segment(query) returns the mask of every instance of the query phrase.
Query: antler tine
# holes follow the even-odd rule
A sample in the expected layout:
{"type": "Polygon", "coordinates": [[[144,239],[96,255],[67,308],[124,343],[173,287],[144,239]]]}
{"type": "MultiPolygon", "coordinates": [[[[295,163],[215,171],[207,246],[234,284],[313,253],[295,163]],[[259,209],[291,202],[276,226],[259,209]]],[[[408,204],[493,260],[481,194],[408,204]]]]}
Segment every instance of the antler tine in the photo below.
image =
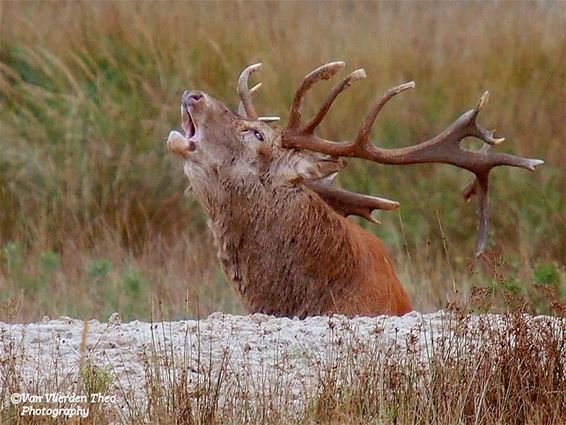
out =
{"type": "Polygon", "coordinates": [[[262,116],[258,118],[258,120],[263,122],[268,123],[276,122],[280,120],[280,117],[278,116],[262,116]]]}
{"type": "MultiPolygon", "coordinates": [[[[245,109],[243,101],[240,101],[238,109],[238,115],[247,117],[247,113],[245,109]]],[[[250,97],[254,97],[253,96],[258,89],[262,86],[261,82],[255,85],[250,89],[249,90],[250,97]]]]}
{"type": "Polygon", "coordinates": [[[356,70],[343,79],[338,85],[337,84],[325,100],[318,112],[308,123],[299,129],[298,133],[311,134],[324,118],[334,101],[340,93],[352,85],[357,81],[366,78],[366,74],[365,69],[361,68],[356,70]]]}
{"type": "MultiPolygon", "coordinates": [[[[475,256],[478,257],[484,252],[487,241],[489,231],[488,208],[489,199],[488,198],[488,190],[489,180],[486,175],[485,178],[476,176],[463,191],[463,197],[468,203],[473,195],[478,195],[478,212],[479,220],[478,237],[476,245],[475,256]]],[[[478,152],[486,154],[489,152],[492,145],[486,143],[478,152]]]]}
{"type": "Polygon", "coordinates": [[[241,99],[242,104],[247,116],[252,119],[257,119],[258,115],[252,102],[250,90],[248,86],[248,80],[250,75],[260,70],[262,65],[259,63],[255,63],[257,64],[250,65],[243,70],[239,78],[237,88],[238,93],[241,99]]]}
{"type": "Polygon", "coordinates": [[[333,62],[325,64],[314,70],[305,76],[301,84],[295,93],[290,111],[290,115],[287,127],[288,129],[300,127],[301,119],[300,108],[302,104],[305,94],[312,86],[314,84],[322,79],[327,80],[333,76],[341,69],[345,67],[345,63],[341,61],[333,62]]]}
{"type": "Polygon", "coordinates": [[[359,194],[335,187],[323,182],[310,180],[312,181],[305,181],[305,185],[315,192],[337,212],[343,216],[356,215],[364,218],[374,224],[380,224],[380,222],[371,215],[374,210],[393,210],[399,208],[399,203],[388,199],[377,197],[359,194]]]}
{"type": "Polygon", "coordinates": [[[398,94],[402,92],[415,87],[415,81],[410,81],[410,82],[399,85],[388,90],[386,92],[379,100],[374,103],[363,123],[355,140],[356,144],[361,145],[369,144],[370,142],[369,138],[371,130],[379,113],[388,101],[398,94]]]}
{"type": "MultiPolygon", "coordinates": [[[[472,115],[472,119],[475,125],[477,134],[474,134],[474,136],[480,138],[489,145],[496,145],[501,143],[505,141],[505,137],[499,138],[494,138],[495,130],[488,131],[475,123],[475,121],[480,111],[487,105],[489,98],[489,92],[485,91],[480,98],[476,106],[473,111],[472,115]]],[[[484,151],[487,152],[488,150],[484,151]]]]}

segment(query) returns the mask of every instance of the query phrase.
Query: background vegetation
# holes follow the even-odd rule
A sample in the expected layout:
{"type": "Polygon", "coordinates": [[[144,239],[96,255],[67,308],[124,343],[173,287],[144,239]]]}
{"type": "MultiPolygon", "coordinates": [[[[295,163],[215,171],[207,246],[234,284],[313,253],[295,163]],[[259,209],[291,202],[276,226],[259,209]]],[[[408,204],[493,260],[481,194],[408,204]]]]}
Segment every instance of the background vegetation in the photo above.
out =
{"type": "MultiPolygon", "coordinates": [[[[492,176],[492,231],[488,253],[478,261],[473,259],[476,224],[475,205],[463,203],[460,191],[470,179],[466,172],[444,165],[395,167],[352,161],[339,182],[348,188],[401,201],[400,213],[380,213],[381,226],[367,226],[384,240],[419,311],[471,304],[478,310],[505,310],[518,305],[536,312],[560,312],[566,285],[566,130],[566,32],[564,3],[552,3],[283,3],[5,2],[1,3],[0,48],[0,321],[29,321],[45,315],[104,319],[117,310],[126,318],[148,319],[158,306],[169,317],[201,316],[216,310],[235,313],[244,311],[220,271],[204,214],[194,202],[183,195],[186,182],[179,162],[166,153],[164,142],[169,131],[179,127],[179,99],[184,88],[198,88],[236,106],[235,81],[243,66],[259,60],[264,63],[256,104],[264,114],[286,115],[296,84],[306,72],[329,60],[345,60],[351,69],[364,66],[369,77],[343,95],[320,130],[331,139],[353,135],[372,100],[393,85],[415,79],[418,88],[395,99],[381,115],[374,129],[374,140],[383,147],[408,146],[438,133],[477,101],[483,90],[490,89],[491,99],[480,121],[508,139],[499,149],[547,161],[534,175],[518,169],[497,169],[492,176]]],[[[309,98],[307,109],[314,111],[330,86],[321,84],[309,98]]]]}

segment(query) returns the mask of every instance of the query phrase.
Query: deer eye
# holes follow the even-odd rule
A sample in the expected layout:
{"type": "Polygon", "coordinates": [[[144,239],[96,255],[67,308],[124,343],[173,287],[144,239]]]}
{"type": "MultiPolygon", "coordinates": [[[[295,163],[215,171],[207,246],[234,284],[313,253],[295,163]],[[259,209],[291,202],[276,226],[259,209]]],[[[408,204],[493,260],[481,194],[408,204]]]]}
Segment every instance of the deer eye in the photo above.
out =
{"type": "Polygon", "coordinates": [[[254,135],[256,138],[257,139],[262,142],[264,141],[264,137],[263,137],[262,133],[257,130],[252,130],[254,135]]]}
{"type": "Polygon", "coordinates": [[[249,128],[244,130],[243,129],[242,134],[243,134],[249,135],[248,136],[253,134],[253,135],[258,141],[263,142],[265,140],[263,135],[260,131],[253,128],[249,128]]]}
{"type": "Polygon", "coordinates": [[[262,132],[253,128],[246,128],[241,131],[241,134],[244,135],[244,140],[250,141],[252,136],[257,140],[261,142],[264,142],[265,140],[264,136],[262,132]]]}

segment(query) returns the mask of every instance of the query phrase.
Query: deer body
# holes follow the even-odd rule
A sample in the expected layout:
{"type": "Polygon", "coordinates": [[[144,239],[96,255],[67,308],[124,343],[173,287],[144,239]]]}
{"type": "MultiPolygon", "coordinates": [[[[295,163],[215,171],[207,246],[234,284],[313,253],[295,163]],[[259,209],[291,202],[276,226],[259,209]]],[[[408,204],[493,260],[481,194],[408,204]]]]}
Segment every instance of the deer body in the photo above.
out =
{"type": "Polygon", "coordinates": [[[242,101],[237,115],[230,111],[224,104],[202,92],[184,92],[181,106],[184,135],[172,131],[167,142],[169,150],[185,159],[185,172],[191,183],[192,192],[206,212],[217,243],[222,267],[249,311],[292,317],[334,314],[358,315],[403,314],[413,309],[380,239],[346,217],[355,214],[376,223],[371,214],[374,209],[396,209],[399,204],[393,201],[350,192],[331,185],[332,177],[345,166],[340,157],[358,157],[386,164],[410,164],[422,162],[443,162],[467,169],[477,176],[465,192],[466,199],[478,194],[480,222],[478,254],[483,251],[488,233],[487,208],[488,175],[493,167],[507,165],[534,170],[542,161],[505,154],[489,154],[489,146],[503,142],[476,123],[477,115],[487,101],[487,91],[481,98],[476,108],[465,113],[438,136],[412,147],[388,150],[376,147],[369,140],[371,127],[383,106],[395,95],[415,85],[411,82],[391,89],[372,107],[355,140],[339,143],[320,138],[313,133],[337,96],[354,82],[366,76],[363,70],[354,71],[337,85],[324,102],[319,111],[308,123],[303,123],[299,111],[306,91],[317,81],[329,78],[345,65],[341,62],[334,62],[322,66],[306,76],[294,97],[288,125],[284,129],[267,125],[273,118],[258,118],[250,96],[260,85],[248,90],[247,81],[250,74],[259,69],[259,64],[246,68],[240,77],[238,91],[242,101]],[[488,147],[475,152],[461,148],[459,141],[468,136],[481,138],[488,147]]]}
{"type": "MultiPolygon", "coordinates": [[[[301,317],[339,313],[351,316],[387,314],[400,315],[412,310],[409,300],[397,277],[381,241],[354,222],[338,214],[306,186],[278,186],[260,180],[258,176],[251,174],[236,180],[224,177],[219,169],[217,187],[223,187],[213,204],[208,204],[210,225],[215,237],[223,270],[229,278],[249,311],[288,317],[301,317]]],[[[199,182],[192,178],[193,186],[199,182]]]]}

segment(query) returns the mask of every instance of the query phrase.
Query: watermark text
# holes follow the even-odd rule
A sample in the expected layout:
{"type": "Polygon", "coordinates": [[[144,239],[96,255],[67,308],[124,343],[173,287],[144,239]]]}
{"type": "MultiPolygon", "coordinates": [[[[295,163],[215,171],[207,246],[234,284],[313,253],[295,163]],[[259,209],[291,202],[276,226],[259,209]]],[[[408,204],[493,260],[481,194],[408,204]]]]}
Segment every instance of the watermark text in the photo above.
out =
{"type": "Polygon", "coordinates": [[[53,392],[42,394],[18,393],[12,393],[10,398],[12,405],[19,405],[19,412],[21,416],[38,416],[56,418],[60,417],[69,418],[76,417],[87,418],[90,412],[90,405],[104,403],[116,403],[116,396],[99,393],[93,393],[88,395],[82,394],[53,392]]]}

